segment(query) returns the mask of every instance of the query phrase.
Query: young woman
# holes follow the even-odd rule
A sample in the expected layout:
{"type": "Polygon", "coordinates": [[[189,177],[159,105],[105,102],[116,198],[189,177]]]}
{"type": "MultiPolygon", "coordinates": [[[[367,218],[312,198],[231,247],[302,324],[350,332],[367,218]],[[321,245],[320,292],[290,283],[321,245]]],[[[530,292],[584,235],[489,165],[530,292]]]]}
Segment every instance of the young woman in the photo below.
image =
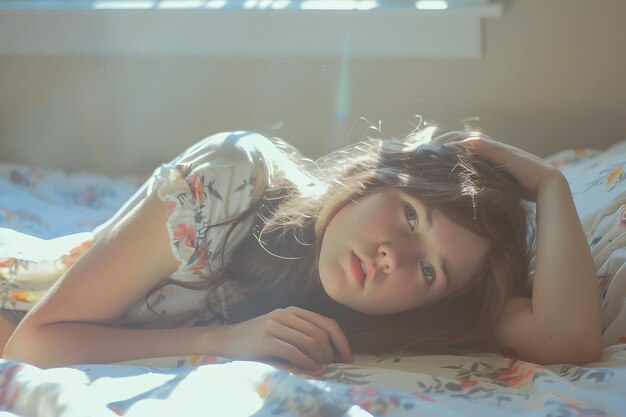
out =
{"type": "Polygon", "coordinates": [[[140,358],[189,354],[211,354],[237,359],[280,359],[310,371],[330,362],[351,361],[353,353],[455,353],[491,351],[542,364],[592,362],[600,352],[600,293],[591,256],[567,183],[559,171],[535,156],[472,131],[437,133],[430,126],[405,138],[360,143],[331,154],[312,164],[286,143],[249,132],[225,132],[205,139],[155,171],[152,177],[110,221],[98,228],[94,246],[64,274],[22,321],[4,349],[4,357],[46,367],[80,363],[104,363],[140,358]],[[530,275],[531,241],[535,242],[534,274],[530,275]],[[536,202],[536,238],[534,217],[527,201],[536,202]]]}

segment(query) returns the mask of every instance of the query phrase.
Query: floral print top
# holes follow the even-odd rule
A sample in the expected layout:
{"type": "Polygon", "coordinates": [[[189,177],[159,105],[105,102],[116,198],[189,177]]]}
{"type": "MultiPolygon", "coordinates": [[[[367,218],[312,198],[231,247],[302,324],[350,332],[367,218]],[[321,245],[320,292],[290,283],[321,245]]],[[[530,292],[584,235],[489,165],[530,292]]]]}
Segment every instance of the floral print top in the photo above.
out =
{"type": "MultiPolygon", "coordinates": [[[[239,131],[218,133],[198,142],[168,163],[161,165],[144,185],[110,220],[95,231],[96,239],[101,236],[140,201],[151,193],[157,193],[158,197],[168,205],[168,219],[167,224],[172,252],[180,262],[180,266],[169,278],[185,283],[197,283],[209,279],[219,269],[220,247],[230,225],[210,227],[216,224],[235,218],[261,198],[269,183],[270,168],[262,152],[273,146],[267,138],[255,133],[239,131]]],[[[150,294],[147,300],[150,306],[160,317],[149,309],[145,299],[140,299],[122,318],[117,324],[124,327],[138,327],[143,328],[185,326],[201,323],[228,322],[228,305],[236,295],[222,286],[212,293],[206,290],[193,290],[174,285],[168,285],[150,294]]],[[[250,216],[235,228],[230,236],[226,250],[230,250],[239,242],[251,225],[254,217],[250,216]]],[[[226,252],[225,262],[230,258],[226,252]]]]}

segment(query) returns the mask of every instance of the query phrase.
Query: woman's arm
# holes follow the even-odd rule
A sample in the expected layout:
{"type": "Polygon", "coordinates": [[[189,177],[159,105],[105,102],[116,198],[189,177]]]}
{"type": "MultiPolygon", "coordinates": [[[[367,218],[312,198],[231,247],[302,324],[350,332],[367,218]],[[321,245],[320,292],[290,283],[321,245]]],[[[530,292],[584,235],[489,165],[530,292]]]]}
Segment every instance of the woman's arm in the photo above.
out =
{"type": "Polygon", "coordinates": [[[350,361],[350,349],[346,338],[336,322],[312,312],[296,308],[280,309],[237,325],[165,329],[130,329],[111,327],[112,323],[178,267],[179,262],[171,252],[166,224],[167,216],[167,205],[153,194],[144,200],[90,250],[74,264],[24,319],[7,344],[3,354],[5,358],[27,362],[42,367],[50,367],[81,363],[107,363],[141,358],[195,354],[209,354],[237,359],[259,359],[275,357],[288,361],[302,368],[313,370],[321,364],[339,360],[350,361]]]}
{"type": "Polygon", "coordinates": [[[175,336],[172,330],[131,331],[104,326],[113,322],[145,295],[160,281],[176,270],[178,263],[171,251],[166,226],[167,213],[166,204],[153,194],[137,205],[127,216],[71,267],[24,319],[4,349],[4,357],[46,366],[85,362],[106,362],[168,354],[201,352],[198,345],[199,335],[192,336],[190,330],[183,331],[188,340],[175,336]]]}
{"type": "Polygon", "coordinates": [[[537,157],[511,146],[484,138],[477,140],[469,140],[477,155],[505,168],[526,188],[536,201],[537,217],[536,258],[532,300],[516,298],[510,302],[504,313],[497,332],[501,343],[518,354],[523,359],[538,363],[586,363],[596,360],[600,351],[601,324],[600,291],[591,254],[572,197],[567,181],[559,171],[537,157]]]}

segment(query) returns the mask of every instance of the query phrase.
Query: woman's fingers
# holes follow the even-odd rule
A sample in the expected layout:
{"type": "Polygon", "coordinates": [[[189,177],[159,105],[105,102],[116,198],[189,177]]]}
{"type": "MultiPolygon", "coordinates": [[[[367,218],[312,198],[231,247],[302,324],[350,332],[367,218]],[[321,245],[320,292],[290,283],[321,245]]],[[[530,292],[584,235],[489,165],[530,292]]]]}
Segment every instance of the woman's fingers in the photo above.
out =
{"type": "Polygon", "coordinates": [[[286,309],[301,318],[315,325],[325,331],[326,335],[330,338],[330,341],[337,351],[339,355],[338,361],[346,362],[348,363],[352,362],[352,355],[350,346],[346,336],[336,321],[314,312],[295,307],[290,307],[286,309]]]}
{"type": "Polygon", "coordinates": [[[300,368],[311,371],[317,371],[321,366],[308,355],[303,352],[295,346],[283,340],[278,339],[274,339],[273,345],[273,352],[272,356],[285,360],[295,365],[300,368]]]}
{"type": "Polygon", "coordinates": [[[319,366],[340,360],[347,362],[352,362],[351,351],[346,336],[335,321],[313,312],[294,307],[289,307],[285,309],[278,309],[264,315],[241,323],[224,326],[223,342],[226,356],[237,359],[260,360],[264,358],[278,358],[289,361],[295,365],[308,370],[318,370],[319,366]],[[335,351],[339,352],[339,358],[336,358],[335,351]]]}
{"type": "Polygon", "coordinates": [[[320,364],[333,362],[333,352],[330,340],[324,331],[315,325],[292,314],[284,310],[278,310],[274,312],[273,321],[266,324],[268,333],[273,337],[288,343],[296,347],[316,362],[320,364]]]}
{"type": "Polygon", "coordinates": [[[543,180],[546,178],[560,174],[558,170],[540,158],[530,153],[516,147],[496,141],[485,136],[478,135],[461,141],[461,143],[470,147],[474,155],[495,165],[504,167],[531,195],[535,196],[537,189],[543,180]]]}
{"type": "Polygon", "coordinates": [[[316,313],[297,307],[287,307],[289,308],[273,310],[270,314],[279,326],[273,327],[271,331],[274,335],[284,341],[293,345],[319,364],[329,363],[339,361],[352,362],[351,350],[346,336],[335,321],[316,313]],[[335,357],[335,351],[339,352],[339,358],[335,357]]]}

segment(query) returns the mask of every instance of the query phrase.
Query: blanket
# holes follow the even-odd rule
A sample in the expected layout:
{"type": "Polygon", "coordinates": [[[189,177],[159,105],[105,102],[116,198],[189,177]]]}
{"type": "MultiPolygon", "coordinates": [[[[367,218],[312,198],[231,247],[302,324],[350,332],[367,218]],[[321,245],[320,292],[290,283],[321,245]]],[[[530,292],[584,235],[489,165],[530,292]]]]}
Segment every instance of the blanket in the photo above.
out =
{"type": "Polygon", "coordinates": [[[384,416],[515,416],[519,415],[589,417],[626,415],[626,344],[605,349],[599,362],[584,367],[569,365],[542,366],[488,354],[464,357],[443,355],[403,358],[356,357],[355,364],[332,364],[312,375],[266,363],[200,356],[173,360],[176,366],[167,368],[162,358],[133,364],[83,365],[43,370],[30,365],[8,361],[0,361],[0,405],[13,416],[195,416],[357,417],[384,416]]]}

